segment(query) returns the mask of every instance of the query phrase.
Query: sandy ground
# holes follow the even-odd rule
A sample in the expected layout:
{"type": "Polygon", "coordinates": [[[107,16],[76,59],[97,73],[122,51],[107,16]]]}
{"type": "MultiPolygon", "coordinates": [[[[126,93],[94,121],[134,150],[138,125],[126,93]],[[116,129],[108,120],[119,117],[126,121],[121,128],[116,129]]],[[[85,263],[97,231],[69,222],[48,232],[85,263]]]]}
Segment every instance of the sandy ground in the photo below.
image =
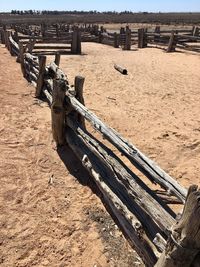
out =
{"type": "MultiPolygon", "coordinates": [[[[136,266],[141,265],[135,254],[121,236],[120,232],[108,215],[100,200],[88,185],[88,176],[83,170],[71,152],[66,147],[57,153],[52,142],[50,119],[50,111],[46,104],[34,99],[34,88],[27,85],[20,72],[20,67],[4,48],[0,48],[0,79],[1,89],[0,144],[1,148],[0,161],[0,265],[4,267],[17,266],[63,266],[79,267],[136,266]]],[[[73,84],[74,78],[77,74],[85,76],[84,96],[86,105],[104,121],[130,140],[143,152],[153,159],[182,184],[187,187],[191,184],[200,184],[199,172],[200,168],[199,158],[200,154],[200,91],[199,87],[200,81],[199,71],[200,63],[200,56],[187,53],[177,53],[167,54],[158,49],[148,48],[135,51],[124,51],[100,44],[84,43],[82,56],[61,56],[61,67],[68,76],[70,84],[73,84]],[[113,68],[114,62],[127,68],[129,75],[123,76],[113,68]]]]}

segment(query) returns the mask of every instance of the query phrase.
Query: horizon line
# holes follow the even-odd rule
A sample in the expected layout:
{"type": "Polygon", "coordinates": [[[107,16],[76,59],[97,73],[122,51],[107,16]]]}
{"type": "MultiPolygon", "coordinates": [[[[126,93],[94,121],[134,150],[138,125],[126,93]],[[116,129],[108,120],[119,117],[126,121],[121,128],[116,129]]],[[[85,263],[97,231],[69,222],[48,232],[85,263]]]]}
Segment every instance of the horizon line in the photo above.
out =
{"type": "Polygon", "coordinates": [[[14,10],[19,11],[28,11],[30,10],[38,12],[47,11],[54,12],[52,11],[65,12],[94,12],[94,11],[99,13],[110,12],[116,13],[129,12],[136,14],[141,13],[200,13],[200,11],[146,11],[148,10],[141,11],[123,10],[119,11],[113,10],[105,10],[101,11],[96,9],[86,10],[77,10],[79,9],[70,10],[52,9],[12,9],[8,11],[2,10],[0,10],[0,13],[12,13],[10,12],[14,10]]]}

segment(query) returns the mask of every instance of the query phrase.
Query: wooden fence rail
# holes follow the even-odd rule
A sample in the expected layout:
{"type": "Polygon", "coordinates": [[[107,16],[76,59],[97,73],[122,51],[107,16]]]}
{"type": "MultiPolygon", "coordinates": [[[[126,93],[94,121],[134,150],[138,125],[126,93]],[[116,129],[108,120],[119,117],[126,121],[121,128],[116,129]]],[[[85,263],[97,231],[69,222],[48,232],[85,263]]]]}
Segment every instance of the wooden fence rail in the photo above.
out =
{"type": "Polygon", "coordinates": [[[23,44],[28,46],[32,44],[34,53],[38,55],[43,54],[55,54],[58,50],[63,53],[81,54],[81,42],[95,42],[100,43],[125,50],[131,50],[133,45],[143,49],[149,45],[156,47],[162,47],[168,52],[173,52],[179,49],[197,52],[200,52],[200,45],[198,44],[200,41],[200,31],[199,27],[195,26],[190,29],[175,29],[171,30],[161,29],[160,26],[156,26],[155,29],[149,28],[151,29],[144,28],[131,30],[128,26],[122,28],[117,32],[110,32],[101,26],[97,25],[74,25],[56,24],[48,25],[44,23],[40,25],[28,25],[24,24],[18,25],[11,25],[11,30],[8,26],[6,32],[6,24],[1,31],[1,42],[7,44],[8,35],[12,34],[12,38],[17,44],[20,40],[23,44]]]}
{"type": "Polygon", "coordinates": [[[200,42],[199,29],[197,26],[195,29],[191,31],[179,30],[174,30],[169,33],[169,31],[160,31],[156,28],[154,33],[152,32],[148,32],[147,29],[139,29],[138,32],[138,48],[145,48],[149,44],[163,46],[165,46],[167,52],[173,52],[177,49],[176,48],[193,51],[196,52],[200,52],[200,45],[196,44],[200,42]]]}
{"type": "Polygon", "coordinates": [[[14,33],[12,29],[8,30],[4,29],[1,30],[1,40],[3,44],[5,44],[9,51],[14,55],[18,54],[18,46],[20,41],[26,48],[27,52],[32,52],[39,55],[40,54],[55,54],[59,51],[63,54],[69,53],[72,54],[81,54],[81,33],[79,30],[69,33],[68,32],[64,39],[64,37],[60,37],[56,38],[52,37],[47,37],[27,35],[20,35],[16,32],[15,31],[14,33]]]}
{"type": "MultiPolygon", "coordinates": [[[[158,267],[185,266],[191,266],[198,263],[200,246],[199,237],[200,231],[196,232],[200,224],[200,213],[198,212],[200,191],[195,186],[195,190],[191,188],[186,199],[187,191],[179,185],[182,192],[182,197],[183,203],[187,199],[181,221],[176,222],[175,215],[171,209],[163,203],[155,193],[143,183],[141,179],[132,172],[111,150],[96,139],[87,131],[78,116],[89,121],[92,125],[98,131],[122,152],[121,140],[127,144],[128,142],[112,129],[106,125],[97,117],[83,105],[83,96],[79,101],[78,86],[70,87],[65,75],[53,62],[47,68],[51,72],[47,75],[54,81],[48,83],[48,90],[45,84],[42,91],[48,98],[51,106],[52,114],[52,129],[54,138],[58,145],[62,145],[65,139],[67,143],[81,161],[83,166],[87,169],[99,189],[103,194],[105,202],[110,208],[115,218],[117,219],[122,230],[127,237],[130,243],[136,250],[144,262],[146,266],[154,266],[156,263],[158,267]],[[183,234],[186,228],[188,234],[184,243],[180,237],[183,234]],[[194,229],[194,233],[190,226],[192,218],[194,229]],[[182,229],[182,233],[176,234],[177,229],[182,229]],[[180,259],[180,257],[184,251],[188,252],[180,259]],[[192,199],[190,198],[191,190],[193,193],[192,199]],[[195,233],[197,233],[197,236],[193,242],[195,233]],[[54,114],[54,108],[56,112],[56,117],[54,114]],[[60,111],[59,115],[56,110],[60,111]]],[[[173,185],[178,184],[171,177],[173,185]]],[[[142,154],[137,148],[137,154],[142,154]]]]}

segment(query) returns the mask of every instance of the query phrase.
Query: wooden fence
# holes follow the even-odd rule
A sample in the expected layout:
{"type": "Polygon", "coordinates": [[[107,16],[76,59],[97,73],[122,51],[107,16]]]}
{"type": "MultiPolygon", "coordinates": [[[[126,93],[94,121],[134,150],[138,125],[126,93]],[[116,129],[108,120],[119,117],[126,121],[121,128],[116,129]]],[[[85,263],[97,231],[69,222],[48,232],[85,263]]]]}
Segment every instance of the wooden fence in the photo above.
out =
{"type": "Polygon", "coordinates": [[[190,30],[185,29],[171,30],[173,31],[166,30],[160,31],[160,27],[156,27],[154,32],[148,32],[148,28],[142,28],[138,30],[138,48],[144,48],[148,46],[148,44],[156,46],[165,47],[167,52],[174,52],[177,48],[196,52],[200,52],[200,45],[198,44],[200,41],[199,29],[198,27],[194,27],[190,30]]]}
{"type": "Polygon", "coordinates": [[[62,54],[81,54],[81,34],[79,30],[78,30],[68,33],[65,34],[65,37],[59,36],[61,37],[53,37],[29,35],[21,34],[17,31],[14,31],[11,29],[6,30],[5,28],[1,30],[1,42],[7,46],[5,47],[9,47],[9,50],[12,54],[16,55],[15,51],[17,46],[18,47],[20,42],[22,44],[27,48],[25,49],[37,55],[40,54],[47,54],[45,55],[56,54],[58,51],[62,54]]]}
{"type": "Polygon", "coordinates": [[[22,71],[24,77],[36,87],[36,97],[45,97],[51,108],[52,126],[53,138],[58,146],[66,144],[72,149],[95,182],[97,187],[101,193],[107,206],[112,214],[116,219],[122,231],[131,245],[142,259],[146,266],[150,267],[154,266],[159,267],[178,267],[199,266],[200,260],[200,191],[197,186],[191,186],[188,191],[177,182],[132,144],[113,129],[101,121],[97,116],[84,106],[83,90],[84,78],[79,76],[75,77],[74,86],[70,86],[65,74],[59,67],[60,55],[56,53],[55,60],[50,65],[46,65],[46,56],[36,56],[26,52],[22,43],[13,42],[12,37],[6,34],[5,38],[11,41],[6,41],[7,47],[11,53],[17,55],[17,61],[20,62],[22,71]],[[86,120],[106,139],[116,148],[139,170],[141,174],[146,176],[151,182],[160,186],[162,190],[154,190],[149,187],[129,168],[125,164],[111,149],[97,139],[87,130],[85,120],[86,120]],[[179,219],[169,205],[167,205],[177,203],[184,205],[183,213],[179,219]]]}
{"type": "Polygon", "coordinates": [[[120,47],[124,50],[131,50],[132,45],[137,45],[138,48],[144,48],[150,45],[158,46],[165,48],[167,52],[174,52],[176,48],[198,52],[200,52],[200,47],[197,43],[200,41],[199,28],[195,26],[190,29],[161,30],[160,26],[156,26],[154,30],[145,28],[131,30],[127,25],[126,28],[122,27],[118,32],[111,32],[107,31],[103,28],[96,25],[89,25],[88,27],[82,28],[82,38],[81,36],[83,42],[88,41],[101,43],[112,46],[116,48],[120,47]]]}
{"type": "Polygon", "coordinates": [[[101,26],[97,25],[85,25],[87,24],[79,25],[57,24],[48,25],[44,23],[40,25],[28,25],[24,24],[16,25],[5,26],[1,30],[1,42],[5,43],[7,39],[6,35],[6,31],[10,31],[13,39],[16,43],[21,42],[33,50],[31,52],[38,54],[56,54],[56,52],[64,53],[81,54],[81,42],[93,42],[100,43],[117,48],[121,47],[124,50],[131,50],[134,46],[140,48],[144,48],[148,46],[160,47],[164,48],[167,52],[174,52],[176,48],[189,51],[200,52],[200,34],[199,27],[195,26],[190,29],[161,30],[160,26],[156,26],[155,29],[150,29],[144,28],[131,30],[128,26],[122,28],[117,32],[110,32],[101,26]]]}

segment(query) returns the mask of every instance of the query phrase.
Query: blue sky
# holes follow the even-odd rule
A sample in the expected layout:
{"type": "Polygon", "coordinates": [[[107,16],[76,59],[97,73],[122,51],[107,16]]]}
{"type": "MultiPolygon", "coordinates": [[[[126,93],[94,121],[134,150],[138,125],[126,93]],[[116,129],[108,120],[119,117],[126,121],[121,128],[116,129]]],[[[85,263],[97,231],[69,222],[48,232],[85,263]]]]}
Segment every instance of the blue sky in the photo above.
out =
{"type": "Polygon", "coordinates": [[[191,12],[193,11],[200,12],[200,0],[167,0],[169,1],[163,0],[127,0],[121,1],[123,0],[56,0],[34,0],[30,1],[26,0],[0,0],[0,11],[9,11],[13,9],[24,10],[30,9],[41,10],[45,10],[43,9],[50,10],[96,10],[100,11],[113,10],[117,11],[130,10],[136,12],[140,11],[159,12],[159,11],[164,12],[179,12],[177,11],[191,12]]]}

